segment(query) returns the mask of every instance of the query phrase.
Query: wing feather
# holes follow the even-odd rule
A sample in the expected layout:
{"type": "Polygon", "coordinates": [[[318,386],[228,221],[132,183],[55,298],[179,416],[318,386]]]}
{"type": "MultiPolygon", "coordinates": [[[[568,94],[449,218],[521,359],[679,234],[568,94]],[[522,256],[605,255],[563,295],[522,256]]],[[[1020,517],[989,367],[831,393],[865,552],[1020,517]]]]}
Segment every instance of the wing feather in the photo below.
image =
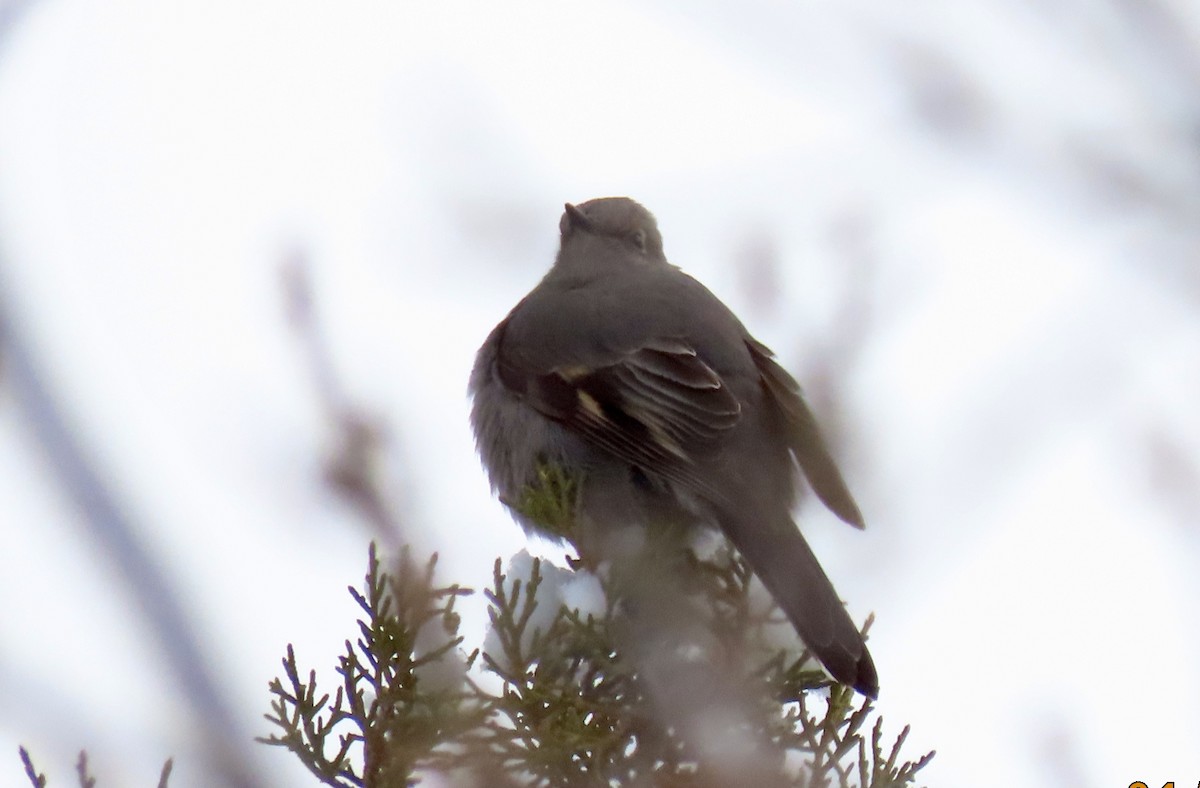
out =
{"type": "Polygon", "coordinates": [[[862,515],[821,435],[815,418],[803,398],[798,383],[774,360],[772,350],[752,338],[747,338],[747,344],[760,374],[763,386],[784,422],[788,444],[817,497],[843,521],[860,529],[864,527],[862,515]]]}
{"type": "Polygon", "coordinates": [[[574,365],[539,374],[524,373],[499,363],[500,379],[538,411],[636,467],[704,493],[718,500],[725,497],[699,474],[696,462],[709,454],[721,437],[738,423],[742,406],[720,377],[688,344],[673,338],[655,338],[601,366],[587,367],[574,365]]]}

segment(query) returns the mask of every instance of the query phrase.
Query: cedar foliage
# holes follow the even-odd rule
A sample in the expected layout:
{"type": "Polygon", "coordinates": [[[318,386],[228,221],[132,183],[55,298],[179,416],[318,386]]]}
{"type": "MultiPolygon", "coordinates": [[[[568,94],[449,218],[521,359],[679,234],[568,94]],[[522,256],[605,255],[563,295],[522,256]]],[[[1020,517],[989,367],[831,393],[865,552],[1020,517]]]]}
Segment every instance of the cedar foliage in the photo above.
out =
{"type": "MultiPolygon", "coordinates": [[[[439,773],[453,784],[503,786],[697,786],[715,784],[675,731],[657,724],[638,675],[614,648],[611,627],[621,612],[610,600],[602,613],[583,614],[544,594],[557,609],[551,617],[536,616],[546,575],[539,560],[524,577],[504,572],[498,559],[486,595],[493,632],[484,648],[465,654],[454,602],[471,591],[456,585],[438,586],[435,581],[436,555],[420,566],[404,551],[392,572],[385,571],[372,545],[364,586],[349,590],[362,611],[357,640],[347,643],[336,670],[340,678],[332,692],[319,688],[315,670],[303,674],[289,645],[281,677],[270,682],[272,734],[259,741],[291,750],[323,785],[389,788],[418,784],[424,774],[439,773]]],[[[910,785],[934,753],[911,759],[900,756],[909,728],[889,739],[871,701],[829,681],[805,653],[792,657],[762,635],[778,612],[753,613],[750,569],[737,555],[725,549],[709,560],[690,555],[696,592],[713,601],[712,630],[722,646],[751,651],[741,664],[754,666],[736,678],[755,693],[759,715],[753,735],[778,759],[781,786],[887,788],[910,785]]]]}

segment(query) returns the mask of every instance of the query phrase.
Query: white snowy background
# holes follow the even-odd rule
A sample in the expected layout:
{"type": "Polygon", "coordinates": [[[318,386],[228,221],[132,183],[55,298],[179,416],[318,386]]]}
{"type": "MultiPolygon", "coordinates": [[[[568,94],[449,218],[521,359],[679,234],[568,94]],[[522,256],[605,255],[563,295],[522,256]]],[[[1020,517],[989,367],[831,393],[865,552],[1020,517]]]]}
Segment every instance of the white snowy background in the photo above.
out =
{"type": "MultiPolygon", "coordinates": [[[[243,737],[267,733],[268,684],[288,643],[326,679],[357,612],[344,587],[361,580],[370,530],[321,480],[332,434],[302,342],[287,321],[281,270],[299,255],[309,262],[316,321],[347,399],[387,423],[386,470],[410,535],[441,553],[444,576],[479,587],[525,540],[489,493],[469,436],[465,384],[475,348],[552,261],[562,202],[626,193],[656,212],[670,258],[716,290],[809,388],[869,522],[859,535],[807,503],[799,516],[856,619],[876,612],[871,644],[883,683],[879,707],[891,731],[911,723],[908,755],[939,751],[922,782],[934,786],[1189,784],[1200,779],[1200,639],[1200,5],[1186,0],[911,2],[300,2],[0,1],[0,303],[11,330],[0,349],[0,785],[24,784],[16,744],[26,744],[55,787],[73,784],[74,753],[86,746],[103,785],[153,785],[163,757],[176,756],[175,786],[212,784],[184,697],[116,564],[85,527],[18,394],[5,346],[19,341],[76,437],[175,590],[243,737]]],[[[249,757],[267,785],[313,784],[287,752],[248,744],[249,757]]],[[[479,604],[468,606],[467,639],[484,638],[479,604]]]]}

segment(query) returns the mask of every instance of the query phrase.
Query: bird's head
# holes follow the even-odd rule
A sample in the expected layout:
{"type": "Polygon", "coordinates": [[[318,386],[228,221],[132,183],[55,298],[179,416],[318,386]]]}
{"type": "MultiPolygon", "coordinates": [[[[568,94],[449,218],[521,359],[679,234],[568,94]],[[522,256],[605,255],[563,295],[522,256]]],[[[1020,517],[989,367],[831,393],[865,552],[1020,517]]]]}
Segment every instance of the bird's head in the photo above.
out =
{"type": "Polygon", "coordinates": [[[654,262],[665,261],[661,236],[654,216],[640,204],[626,197],[611,197],[590,200],[578,205],[567,203],[560,224],[560,260],[577,252],[582,255],[586,250],[594,249],[606,258],[620,257],[633,262],[654,262]]]}

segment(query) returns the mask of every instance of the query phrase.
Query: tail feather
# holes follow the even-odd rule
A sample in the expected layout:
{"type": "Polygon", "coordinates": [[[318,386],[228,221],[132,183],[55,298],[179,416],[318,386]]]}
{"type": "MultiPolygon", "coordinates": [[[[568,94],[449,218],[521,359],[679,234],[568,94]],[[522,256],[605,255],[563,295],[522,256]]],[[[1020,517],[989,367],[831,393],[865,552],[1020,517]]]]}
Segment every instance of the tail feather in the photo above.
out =
{"type": "Polygon", "coordinates": [[[803,641],[836,680],[871,698],[878,696],[878,676],[865,642],[805,539],[788,516],[775,523],[749,521],[742,515],[721,516],[722,528],[789,618],[803,641]]]}

